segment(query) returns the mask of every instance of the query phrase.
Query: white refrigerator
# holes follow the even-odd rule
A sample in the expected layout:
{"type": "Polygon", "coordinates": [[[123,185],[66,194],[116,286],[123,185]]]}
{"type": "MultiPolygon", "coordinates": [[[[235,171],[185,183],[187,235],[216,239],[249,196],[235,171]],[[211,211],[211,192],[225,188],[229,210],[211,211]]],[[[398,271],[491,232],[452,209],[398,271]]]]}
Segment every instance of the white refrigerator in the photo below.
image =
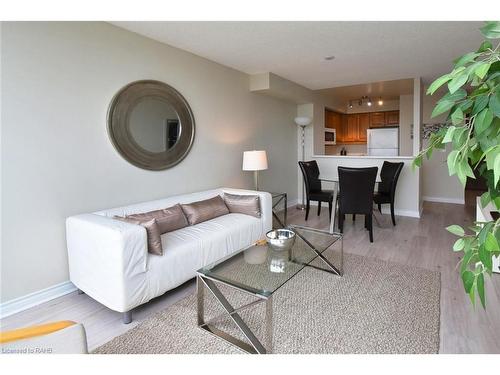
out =
{"type": "Polygon", "coordinates": [[[368,155],[375,156],[399,156],[399,127],[388,127],[384,128],[372,128],[367,130],[367,151],[368,155]]]}

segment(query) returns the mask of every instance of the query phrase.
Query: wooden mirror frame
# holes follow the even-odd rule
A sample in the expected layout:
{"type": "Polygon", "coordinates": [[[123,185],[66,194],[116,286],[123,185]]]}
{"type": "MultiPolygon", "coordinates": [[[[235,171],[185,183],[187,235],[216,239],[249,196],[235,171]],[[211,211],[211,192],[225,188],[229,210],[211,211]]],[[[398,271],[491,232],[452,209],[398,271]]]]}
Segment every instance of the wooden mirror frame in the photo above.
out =
{"type": "Polygon", "coordinates": [[[158,171],[170,168],[181,162],[188,154],[194,141],[195,129],[195,120],[189,104],[181,94],[174,88],[162,82],[153,80],[141,80],[130,83],[119,90],[112,100],[108,109],[107,120],[107,128],[109,137],[114,147],[123,158],[139,168],[158,171]],[[161,152],[153,152],[143,149],[135,140],[130,131],[130,116],[132,111],[138,103],[147,98],[152,98],[165,102],[174,108],[178,115],[180,126],[180,133],[177,141],[173,147],[161,152]]]}

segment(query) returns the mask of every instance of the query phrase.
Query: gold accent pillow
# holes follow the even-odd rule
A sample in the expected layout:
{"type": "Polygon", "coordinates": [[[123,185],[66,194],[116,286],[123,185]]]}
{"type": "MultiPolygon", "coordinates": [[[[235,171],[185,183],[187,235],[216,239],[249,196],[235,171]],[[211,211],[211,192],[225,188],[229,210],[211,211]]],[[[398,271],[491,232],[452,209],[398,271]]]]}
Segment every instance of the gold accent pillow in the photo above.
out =
{"type": "Polygon", "coordinates": [[[240,195],[234,194],[224,193],[224,201],[229,210],[230,213],[240,213],[252,216],[259,218],[261,217],[260,200],[258,195],[240,195]]]}
{"type": "Polygon", "coordinates": [[[223,199],[218,195],[214,197],[206,200],[194,202],[189,204],[182,204],[181,206],[184,213],[185,214],[190,225],[194,225],[223,215],[229,214],[229,211],[223,199]]]}
{"type": "Polygon", "coordinates": [[[140,220],[129,217],[131,216],[122,217],[118,216],[114,216],[115,219],[134,224],[143,226],[146,230],[147,234],[148,252],[155,255],[163,255],[163,251],[161,242],[160,231],[155,218],[148,221],[146,220],[140,220]]]}

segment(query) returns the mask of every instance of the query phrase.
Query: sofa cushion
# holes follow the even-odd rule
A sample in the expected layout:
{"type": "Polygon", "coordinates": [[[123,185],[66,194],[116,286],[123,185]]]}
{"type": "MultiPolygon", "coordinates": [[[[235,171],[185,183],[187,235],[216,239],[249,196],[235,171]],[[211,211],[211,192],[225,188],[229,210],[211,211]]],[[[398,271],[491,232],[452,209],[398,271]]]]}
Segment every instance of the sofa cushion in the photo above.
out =
{"type": "Polygon", "coordinates": [[[221,196],[218,195],[212,198],[187,204],[182,204],[181,207],[185,214],[190,225],[194,225],[223,215],[229,214],[229,211],[221,196]]]}
{"type": "Polygon", "coordinates": [[[192,278],[196,276],[196,270],[249,246],[265,236],[265,229],[262,225],[261,220],[251,216],[237,213],[230,213],[193,226],[189,226],[176,231],[167,233],[161,236],[163,248],[168,249],[161,258],[150,256],[148,262],[148,284],[154,296],[159,295],[172,288],[185,282],[187,278],[192,278]]]}
{"type": "Polygon", "coordinates": [[[134,224],[143,226],[146,230],[147,234],[148,252],[155,255],[163,255],[163,251],[161,241],[161,234],[157,223],[155,218],[149,220],[145,219],[141,220],[132,218],[129,216],[126,217],[114,216],[115,219],[134,224]]]}
{"type": "Polygon", "coordinates": [[[224,201],[229,210],[230,213],[240,213],[252,216],[259,218],[261,217],[260,200],[258,195],[245,195],[224,193],[224,201]]]}
{"type": "Polygon", "coordinates": [[[162,234],[186,227],[188,223],[187,219],[179,204],[174,205],[174,206],[167,208],[148,212],[128,215],[125,217],[141,221],[156,219],[157,224],[161,234],[162,234]]]}

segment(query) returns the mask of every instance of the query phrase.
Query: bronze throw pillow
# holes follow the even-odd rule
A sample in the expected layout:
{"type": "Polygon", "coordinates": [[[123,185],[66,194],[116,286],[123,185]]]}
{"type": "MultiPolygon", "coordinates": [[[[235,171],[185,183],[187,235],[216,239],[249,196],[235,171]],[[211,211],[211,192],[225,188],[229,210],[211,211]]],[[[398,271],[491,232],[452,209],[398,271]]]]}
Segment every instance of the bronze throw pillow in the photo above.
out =
{"type": "Polygon", "coordinates": [[[161,234],[162,234],[186,227],[188,224],[187,219],[179,204],[173,206],[168,208],[142,213],[137,214],[127,215],[127,219],[128,218],[134,219],[142,221],[148,221],[154,218],[156,221],[161,234]]]}
{"type": "Polygon", "coordinates": [[[163,255],[163,251],[161,242],[160,231],[155,218],[148,221],[144,220],[140,220],[134,219],[129,216],[123,217],[118,216],[114,216],[115,219],[130,223],[143,226],[146,230],[147,234],[148,252],[155,255],[163,255]]]}
{"type": "Polygon", "coordinates": [[[229,211],[224,201],[220,196],[216,196],[216,197],[201,201],[194,202],[189,204],[182,204],[181,207],[185,214],[190,225],[194,225],[229,213],[229,211]]]}
{"type": "Polygon", "coordinates": [[[230,213],[240,213],[252,216],[259,218],[261,217],[260,200],[258,195],[241,195],[224,193],[224,201],[229,210],[230,213]]]}

